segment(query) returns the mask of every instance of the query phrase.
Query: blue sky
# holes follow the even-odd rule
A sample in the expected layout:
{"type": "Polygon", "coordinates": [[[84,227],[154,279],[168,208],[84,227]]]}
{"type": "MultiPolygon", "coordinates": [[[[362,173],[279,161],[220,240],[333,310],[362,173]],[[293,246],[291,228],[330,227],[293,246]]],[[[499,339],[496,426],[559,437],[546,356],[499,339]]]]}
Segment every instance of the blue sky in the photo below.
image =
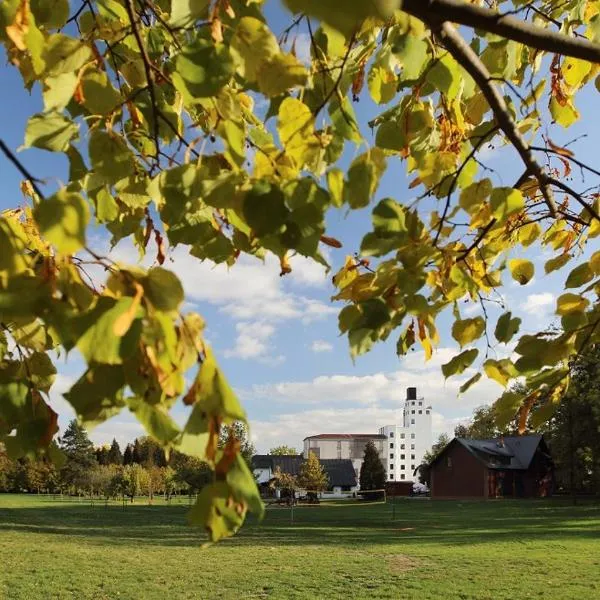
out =
{"type": "MultiPolygon", "coordinates": [[[[441,318],[441,346],[427,364],[419,349],[400,361],[395,354],[395,336],[352,364],[345,338],[338,337],[337,314],[342,305],[329,302],[334,291],[325,270],[305,259],[295,258],[291,275],[280,279],[277,260],[260,261],[246,256],[231,270],[198,261],[187,255],[184,247],[171,252],[165,267],[174,269],[184,282],[190,309],[202,313],[208,324],[208,336],[226,373],[247,408],[257,449],[264,451],[281,442],[300,448],[303,437],[322,432],[375,431],[378,427],[400,421],[405,388],[415,384],[434,408],[434,434],[451,430],[456,423],[468,417],[474,407],[492,402],[502,390],[496,383],[483,381],[462,398],[457,398],[457,387],[473,373],[444,383],[439,367],[457,352],[449,333],[450,314],[441,318]]],[[[564,273],[543,276],[543,263],[551,255],[536,245],[518,255],[536,262],[536,277],[524,288],[509,281],[503,294],[510,309],[523,318],[523,329],[534,332],[551,322],[556,296],[560,294],[564,273]]],[[[23,88],[19,73],[1,58],[0,77],[3,92],[0,96],[0,136],[13,151],[23,143],[23,134],[28,117],[42,108],[39,88],[34,86],[31,95],[23,88]]],[[[592,84],[577,101],[583,119],[568,131],[551,125],[546,132],[556,144],[563,144],[584,133],[588,135],[573,146],[579,159],[594,163],[600,124],[594,112],[598,104],[598,93],[592,84]]],[[[327,253],[334,270],[360,246],[360,240],[370,225],[370,208],[350,213],[335,211],[328,216],[328,233],[342,241],[345,247],[327,253]]],[[[18,156],[36,177],[47,179],[49,190],[67,176],[67,157],[32,149],[21,152],[18,156]]],[[[60,394],[68,389],[84,368],[75,352],[59,365],[60,373],[51,396],[63,426],[73,414],[60,394]]],[[[416,194],[409,189],[404,164],[395,159],[390,162],[374,201],[387,196],[406,202],[416,194]]],[[[93,441],[100,443],[116,437],[121,443],[143,433],[132,417],[125,412],[92,432],[93,441]]],[[[21,178],[12,165],[0,156],[0,210],[23,202],[18,186],[21,178]]],[[[523,170],[514,154],[500,150],[486,153],[483,158],[505,185],[510,185],[523,170]]],[[[382,109],[365,97],[354,106],[368,143],[373,141],[365,123],[382,109]]],[[[288,25],[290,17],[279,9],[275,0],[267,1],[267,12],[276,33],[288,25]]],[[[138,254],[125,243],[114,251],[120,259],[135,263],[138,254]]],[[[89,236],[97,248],[107,244],[102,230],[91,228],[89,236]]],[[[297,41],[298,53],[306,52],[308,39],[304,33],[297,41]]],[[[463,315],[479,314],[476,305],[462,305],[463,315]]],[[[346,159],[365,150],[348,148],[346,159]]],[[[183,408],[175,408],[175,417],[184,420],[183,408]]],[[[505,356],[511,349],[497,348],[498,356],[505,356]]],[[[500,313],[490,310],[491,322],[500,313]]]]}

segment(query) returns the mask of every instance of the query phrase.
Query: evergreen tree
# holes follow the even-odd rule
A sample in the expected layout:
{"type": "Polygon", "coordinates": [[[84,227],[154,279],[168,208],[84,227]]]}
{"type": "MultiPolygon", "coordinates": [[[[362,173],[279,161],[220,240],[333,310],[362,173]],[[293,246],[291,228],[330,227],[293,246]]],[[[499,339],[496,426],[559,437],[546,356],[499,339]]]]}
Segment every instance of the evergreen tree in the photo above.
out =
{"type": "Polygon", "coordinates": [[[85,429],[74,419],[69,424],[65,432],[60,440],[60,445],[66,456],[66,462],[61,471],[61,478],[64,484],[77,490],[85,487],[86,475],[87,471],[97,463],[93,445],[89,438],[85,429]]]}
{"type": "Polygon", "coordinates": [[[104,466],[108,464],[108,456],[109,448],[106,446],[100,446],[95,449],[96,460],[98,464],[104,466]]]}
{"type": "MultiPolygon", "coordinates": [[[[370,440],[365,447],[363,461],[361,466],[359,479],[361,491],[376,490],[381,490],[385,487],[386,479],[386,474],[385,469],[374,443],[370,440]]],[[[376,494],[364,494],[364,498],[371,500],[383,497],[383,492],[376,494]]]]}
{"type": "Polygon", "coordinates": [[[114,437],[108,452],[107,461],[109,465],[122,465],[124,458],[121,451],[119,444],[114,437]]]}
{"type": "Polygon", "coordinates": [[[140,441],[136,438],[134,441],[132,455],[132,462],[136,464],[142,464],[143,460],[143,456],[140,441]]]}
{"type": "Polygon", "coordinates": [[[131,444],[127,444],[123,456],[123,465],[128,465],[133,464],[133,447],[131,444]]]}
{"type": "Polygon", "coordinates": [[[328,477],[323,468],[319,460],[314,453],[309,453],[308,459],[303,462],[301,466],[298,478],[298,484],[308,491],[307,495],[310,500],[317,501],[317,492],[324,490],[328,487],[328,477]]]}

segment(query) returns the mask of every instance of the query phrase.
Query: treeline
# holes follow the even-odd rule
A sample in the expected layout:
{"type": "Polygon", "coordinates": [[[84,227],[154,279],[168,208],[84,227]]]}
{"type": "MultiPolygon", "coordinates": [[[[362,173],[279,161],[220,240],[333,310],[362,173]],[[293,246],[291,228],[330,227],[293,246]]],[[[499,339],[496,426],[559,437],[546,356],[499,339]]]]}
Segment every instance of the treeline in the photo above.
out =
{"type": "MultiPolygon", "coordinates": [[[[59,440],[59,445],[67,459],[60,469],[45,458],[35,460],[27,458],[11,461],[0,444],[0,492],[61,493],[73,495],[83,495],[100,498],[126,498],[133,502],[136,496],[147,496],[151,499],[156,495],[163,495],[168,498],[175,494],[195,494],[205,485],[212,481],[213,473],[201,460],[172,451],[167,459],[163,449],[150,437],[137,438],[122,451],[115,438],[111,445],[95,448],[86,431],[73,419],[59,440]]],[[[249,441],[245,425],[236,423],[232,427],[222,429],[218,445],[223,446],[231,435],[239,441],[244,458],[249,461],[255,450],[249,441]]]]}

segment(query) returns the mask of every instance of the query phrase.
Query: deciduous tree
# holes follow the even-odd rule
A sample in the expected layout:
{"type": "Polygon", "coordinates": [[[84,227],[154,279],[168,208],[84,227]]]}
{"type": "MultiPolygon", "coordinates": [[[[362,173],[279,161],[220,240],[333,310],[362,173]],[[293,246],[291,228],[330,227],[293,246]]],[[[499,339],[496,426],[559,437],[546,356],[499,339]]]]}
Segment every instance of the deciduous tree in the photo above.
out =
{"type": "Polygon", "coordinates": [[[248,509],[261,513],[262,507],[249,465],[230,446],[218,447],[219,428],[246,417],[203,335],[204,321],[196,313],[185,313],[182,282],[164,265],[170,247],[185,245],[194,258],[233,265],[244,255],[278,257],[282,276],[291,272],[293,253],[327,264],[322,246],[339,247],[325,227],[327,211],[372,208],[372,228],[350,252],[344,267],[332,278],[343,306],[338,322],[355,357],[395,332],[400,356],[419,344],[429,358],[439,340],[438,323],[445,313],[453,313],[452,335],[461,351],[442,368],[447,378],[475,365],[478,373],[460,387],[463,392],[485,375],[507,385],[515,376],[525,378],[528,394],[507,390],[495,405],[501,423],[508,423],[518,413],[535,427],[551,416],[569,383],[569,359],[600,339],[600,306],[597,300],[600,254],[593,246],[600,232],[598,182],[580,184],[573,167],[594,179],[600,172],[563,141],[562,131],[578,120],[577,93],[597,80],[600,57],[597,3],[506,0],[487,3],[452,0],[377,0],[372,2],[325,0],[282,0],[295,16],[279,41],[266,21],[260,1],[88,0],[71,5],[65,0],[6,0],[0,4],[0,43],[27,90],[41,98],[42,109],[28,120],[22,146],[62,154],[70,167],[62,179],[36,171],[0,139],[0,150],[23,177],[22,197],[0,215],[0,437],[13,459],[45,452],[56,459],[57,416],[45,398],[55,378],[54,351],[77,348],[87,367],[65,396],[83,424],[98,424],[127,407],[162,447],[194,455],[218,475],[200,497],[191,517],[217,539],[238,530],[248,509]],[[563,270],[566,289],[554,306],[562,328],[554,333],[524,331],[508,305],[498,317],[488,310],[509,278],[524,286],[535,274],[532,251],[550,253],[544,272],[563,270]],[[117,262],[85,234],[92,219],[106,228],[112,245],[126,238],[158,264],[149,269],[117,262]],[[405,160],[416,200],[376,197],[385,170],[405,160]],[[490,177],[481,153],[496,148],[513,155],[515,170],[512,180],[490,177]],[[358,121],[352,104],[368,95],[380,108],[367,125],[358,121]],[[479,349],[514,341],[516,360],[493,358],[479,349]],[[193,409],[183,428],[168,413],[178,397],[193,409]],[[293,39],[302,33],[310,38],[311,58],[305,63],[295,56],[293,39]],[[459,300],[465,298],[482,305],[482,316],[461,315],[459,300]],[[106,274],[106,281],[89,281],[89,267],[106,274]]]}
{"type": "Polygon", "coordinates": [[[328,476],[319,460],[315,454],[311,452],[306,460],[302,462],[297,480],[299,486],[307,490],[307,497],[313,501],[317,500],[318,492],[327,489],[329,483],[328,476]]]}
{"type": "Polygon", "coordinates": [[[300,453],[294,448],[290,446],[285,445],[281,445],[270,449],[269,451],[269,455],[299,455],[300,453]]]}

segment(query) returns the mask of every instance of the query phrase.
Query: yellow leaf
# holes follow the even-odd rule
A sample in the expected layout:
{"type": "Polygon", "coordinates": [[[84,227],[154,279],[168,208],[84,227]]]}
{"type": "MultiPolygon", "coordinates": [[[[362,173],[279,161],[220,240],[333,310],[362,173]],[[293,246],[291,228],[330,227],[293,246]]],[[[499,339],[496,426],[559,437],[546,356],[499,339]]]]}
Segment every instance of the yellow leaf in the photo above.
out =
{"type": "Polygon", "coordinates": [[[532,262],[524,259],[511,259],[508,264],[513,278],[522,285],[527,284],[532,278],[534,274],[534,266],[532,262]]]}
{"type": "Polygon", "coordinates": [[[27,48],[24,38],[29,30],[29,16],[30,18],[29,0],[22,0],[17,10],[13,24],[6,27],[6,33],[17,48],[24,52],[27,48]]]}

